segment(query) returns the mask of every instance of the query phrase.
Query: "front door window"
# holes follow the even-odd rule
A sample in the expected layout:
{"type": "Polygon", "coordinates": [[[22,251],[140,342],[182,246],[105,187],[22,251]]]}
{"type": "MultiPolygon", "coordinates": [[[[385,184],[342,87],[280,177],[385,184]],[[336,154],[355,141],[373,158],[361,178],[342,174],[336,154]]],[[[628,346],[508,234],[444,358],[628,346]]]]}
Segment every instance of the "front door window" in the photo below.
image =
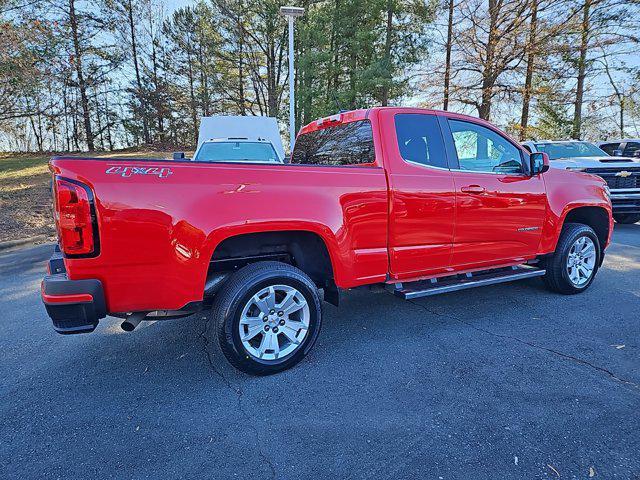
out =
{"type": "Polygon", "coordinates": [[[492,130],[476,124],[455,120],[449,120],[450,126],[459,163],[459,169],[465,171],[511,174],[524,174],[521,151],[513,144],[492,130]]]}

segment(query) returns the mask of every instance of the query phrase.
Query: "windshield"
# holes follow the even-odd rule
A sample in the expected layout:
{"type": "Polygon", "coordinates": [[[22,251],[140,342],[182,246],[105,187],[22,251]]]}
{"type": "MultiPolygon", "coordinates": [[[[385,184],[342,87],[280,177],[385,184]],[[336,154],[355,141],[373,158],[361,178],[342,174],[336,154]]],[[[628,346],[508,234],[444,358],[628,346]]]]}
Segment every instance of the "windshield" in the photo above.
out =
{"type": "Polygon", "coordinates": [[[541,152],[547,153],[551,160],[575,157],[599,157],[608,156],[604,151],[592,144],[587,142],[577,142],[541,143],[535,144],[536,149],[541,152]]]}
{"type": "Polygon", "coordinates": [[[268,143],[228,141],[229,142],[207,142],[203,144],[197,153],[193,161],[206,162],[260,162],[281,163],[272,145],[268,143]]]}

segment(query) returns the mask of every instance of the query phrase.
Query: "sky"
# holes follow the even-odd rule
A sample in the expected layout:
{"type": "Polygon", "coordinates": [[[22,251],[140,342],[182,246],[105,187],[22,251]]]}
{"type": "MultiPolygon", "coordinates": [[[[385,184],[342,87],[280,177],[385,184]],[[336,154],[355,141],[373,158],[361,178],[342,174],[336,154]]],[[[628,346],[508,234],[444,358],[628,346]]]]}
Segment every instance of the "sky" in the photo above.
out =
{"type": "Polygon", "coordinates": [[[194,0],[165,0],[165,4],[167,9],[167,13],[170,14],[175,10],[181,7],[192,5],[196,3],[194,0]]]}

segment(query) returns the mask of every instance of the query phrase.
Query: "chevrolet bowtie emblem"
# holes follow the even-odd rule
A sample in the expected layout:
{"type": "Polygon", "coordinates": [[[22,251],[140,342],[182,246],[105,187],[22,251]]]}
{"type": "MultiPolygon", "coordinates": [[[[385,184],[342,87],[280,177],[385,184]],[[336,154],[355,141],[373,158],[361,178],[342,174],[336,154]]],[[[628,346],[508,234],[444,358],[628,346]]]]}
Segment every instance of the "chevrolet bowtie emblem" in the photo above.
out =
{"type": "Polygon", "coordinates": [[[615,174],[615,176],[620,177],[626,178],[627,177],[632,175],[632,172],[626,171],[620,171],[615,174]]]}

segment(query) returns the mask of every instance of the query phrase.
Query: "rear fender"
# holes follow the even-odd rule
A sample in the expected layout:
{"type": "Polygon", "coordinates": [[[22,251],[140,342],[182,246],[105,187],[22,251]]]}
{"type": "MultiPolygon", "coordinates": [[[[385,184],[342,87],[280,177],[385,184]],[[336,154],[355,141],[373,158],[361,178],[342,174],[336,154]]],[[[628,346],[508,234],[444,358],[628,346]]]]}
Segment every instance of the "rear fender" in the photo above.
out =
{"type": "MultiPolygon", "coordinates": [[[[343,267],[344,263],[342,258],[345,254],[341,254],[339,244],[334,234],[328,226],[317,223],[298,221],[294,222],[281,220],[279,221],[260,222],[247,224],[246,223],[229,225],[219,227],[208,236],[203,246],[202,257],[211,259],[217,247],[224,241],[233,237],[246,234],[289,231],[309,232],[317,235],[321,238],[325,245],[330,259],[336,285],[342,285],[347,279],[348,275],[343,267]]],[[[206,280],[207,271],[205,270],[201,279],[203,287],[206,280]]]]}

